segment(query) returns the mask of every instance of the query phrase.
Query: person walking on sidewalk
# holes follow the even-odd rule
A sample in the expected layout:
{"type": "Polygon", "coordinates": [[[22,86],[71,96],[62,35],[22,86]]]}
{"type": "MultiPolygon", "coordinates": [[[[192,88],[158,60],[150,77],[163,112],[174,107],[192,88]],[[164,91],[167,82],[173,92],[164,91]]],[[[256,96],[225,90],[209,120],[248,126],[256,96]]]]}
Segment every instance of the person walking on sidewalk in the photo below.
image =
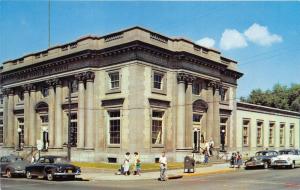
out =
{"type": "Polygon", "coordinates": [[[209,154],[207,150],[204,150],[204,163],[207,164],[209,159],[209,154]]]}
{"type": "Polygon", "coordinates": [[[234,168],[236,164],[236,154],[234,151],[231,156],[230,163],[230,167],[234,168]]]}
{"type": "Polygon", "coordinates": [[[167,158],[164,151],[163,153],[162,151],[162,154],[159,160],[160,166],[160,180],[162,181],[166,181],[166,177],[167,163],[167,158]]]}
{"type": "Polygon", "coordinates": [[[242,156],[239,151],[238,153],[237,151],[236,160],[237,160],[236,163],[238,168],[240,168],[240,167],[242,164],[242,156]]]}
{"type": "Polygon", "coordinates": [[[209,155],[212,156],[213,156],[213,152],[214,142],[212,138],[211,137],[208,143],[209,145],[209,155]]]}
{"type": "Polygon", "coordinates": [[[130,170],[129,172],[130,166],[130,154],[128,151],[125,155],[124,161],[123,164],[123,174],[126,175],[130,175],[130,170]]]}
{"type": "Polygon", "coordinates": [[[140,175],[141,168],[141,164],[140,157],[137,151],[136,153],[135,151],[134,156],[134,175],[140,175]]]}

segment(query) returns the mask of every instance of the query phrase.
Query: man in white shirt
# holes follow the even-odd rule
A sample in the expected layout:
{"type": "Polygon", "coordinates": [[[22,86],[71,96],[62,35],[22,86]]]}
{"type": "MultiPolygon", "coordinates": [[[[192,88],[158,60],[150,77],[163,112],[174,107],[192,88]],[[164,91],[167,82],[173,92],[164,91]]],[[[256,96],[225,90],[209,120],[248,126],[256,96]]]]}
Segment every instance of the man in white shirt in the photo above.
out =
{"type": "Polygon", "coordinates": [[[165,152],[162,152],[162,154],[159,160],[160,166],[160,180],[162,181],[166,181],[166,177],[167,163],[167,157],[165,156],[165,152]]]}

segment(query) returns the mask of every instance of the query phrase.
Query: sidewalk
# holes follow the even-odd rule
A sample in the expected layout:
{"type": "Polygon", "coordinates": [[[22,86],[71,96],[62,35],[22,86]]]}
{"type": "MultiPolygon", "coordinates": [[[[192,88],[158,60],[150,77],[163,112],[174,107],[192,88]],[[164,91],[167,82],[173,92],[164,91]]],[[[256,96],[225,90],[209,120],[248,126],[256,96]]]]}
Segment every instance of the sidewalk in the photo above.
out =
{"type": "MultiPolygon", "coordinates": [[[[84,180],[90,180],[94,181],[109,180],[115,181],[126,180],[145,180],[150,179],[154,180],[158,179],[159,175],[159,167],[158,170],[154,172],[150,172],[142,173],[141,176],[129,175],[130,176],[119,175],[115,175],[115,171],[111,171],[89,168],[82,168],[82,174],[78,177],[80,177],[84,180]]],[[[215,164],[211,166],[207,167],[197,168],[195,169],[195,173],[183,173],[183,169],[172,170],[168,170],[167,173],[168,177],[173,177],[177,176],[180,177],[197,176],[201,176],[210,174],[214,174],[231,172],[236,171],[236,169],[230,168],[228,163],[224,163],[226,164],[215,164]]]]}

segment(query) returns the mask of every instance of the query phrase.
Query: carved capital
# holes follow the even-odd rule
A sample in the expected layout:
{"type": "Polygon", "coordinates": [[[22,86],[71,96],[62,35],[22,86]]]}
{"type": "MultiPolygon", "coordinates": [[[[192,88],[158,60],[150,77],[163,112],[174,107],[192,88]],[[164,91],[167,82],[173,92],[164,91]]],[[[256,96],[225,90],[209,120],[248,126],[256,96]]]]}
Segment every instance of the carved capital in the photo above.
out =
{"type": "Polygon", "coordinates": [[[212,89],[216,87],[216,81],[208,81],[207,83],[207,87],[211,89],[212,89]]]}
{"type": "Polygon", "coordinates": [[[183,73],[179,73],[178,72],[177,77],[178,82],[185,82],[188,76],[187,74],[183,73]]]}
{"type": "Polygon", "coordinates": [[[9,88],[4,88],[2,89],[2,93],[4,96],[8,96],[9,94],[9,88]]]}
{"type": "Polygon", "coordinates": [[[196,77],[192,76],[188,76],[187,75],[186,80],[188,84],[192,84],[195,79],[196,81],[196,77]]]}
{"type": "Polygon", "coordinates": [[[89,71],[83,74],[85,75],[87,81],[92,81],[93,83],[95,76],[94,72],[89,71]]]}
{"type": "Polygon", "coordinates": [[[36,89],[36,85],[32,84],[26,84],[22,86],[22,87],[24,91],[24,93],[31,91],[35,91],[36,89]]]}
{"type": "Polygon", "coordinates": [[[74,76],[76,80],[80,82],[84,82],[86,79],[85,75],[83,74],[85,73],[81,73],[77,74],[74,76]]]}
{"type": "Polygon", "coordinates": [[[47,81],[46,82],[48,86],[49,84],[49,87],[61,86],[62,84],[62,80],[58,79],[51,79],[47,81]]]}

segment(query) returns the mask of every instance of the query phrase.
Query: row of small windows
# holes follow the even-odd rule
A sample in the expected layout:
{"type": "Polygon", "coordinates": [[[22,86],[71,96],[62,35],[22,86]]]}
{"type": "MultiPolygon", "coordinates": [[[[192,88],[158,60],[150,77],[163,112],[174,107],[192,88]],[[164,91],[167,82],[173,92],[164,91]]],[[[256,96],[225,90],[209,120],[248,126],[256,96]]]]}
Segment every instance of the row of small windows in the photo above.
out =
{"type": "MultiPolygon", "coordinates": [[[[256,144],[257,146],[261,146],[263,145],[264,133],[264,125],[263,121],[257,121],[256,126],[256,144]]],[[[243,146],[249,146],[250,128],[250,121],[248,120],[243,120],[243,132],[242,130],[243,137],[242,135],[243,141],[243,146]]],[[[275,144],[275,124],[274,122],[270,122],[268,131],[269,133],[267,139],[268,137],[268,142],[269,146],[274,146],[275,144]]],[[[285,140],[286,136],[285,131],[286,133],[286,124],[282,123],[279,126],[279,146],[285,146],[285,140]]],[[[290,124],[288,134],[289,132],[289,146],[294,146],[295,134],[295,129],[294,124],[290,124]]]]}

